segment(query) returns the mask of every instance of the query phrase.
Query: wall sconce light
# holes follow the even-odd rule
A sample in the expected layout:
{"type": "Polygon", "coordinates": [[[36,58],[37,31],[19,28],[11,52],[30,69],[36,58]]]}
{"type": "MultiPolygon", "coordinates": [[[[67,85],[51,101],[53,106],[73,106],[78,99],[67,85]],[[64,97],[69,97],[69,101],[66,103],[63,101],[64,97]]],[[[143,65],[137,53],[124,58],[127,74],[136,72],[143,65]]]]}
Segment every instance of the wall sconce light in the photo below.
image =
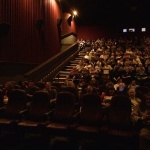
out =
{"type": "Polygon", "coordinates": [[[73,11],[73,16],[77,16],[77,14],[78,14],[76,10],[73,11]]]}
{"type": "Polygon", "coordinates": [[[74,19],[76,15],[77,17],[77,13],[78,14],[76,10],[73,10],[71,15],[69,16],[67,20],[69,25],[71,26],[71,23],[74,19]]]}
{"type": "Polygon", "coordinates": [[[78,14],[76,10],[73,10],[72,15],[72,21],[78,14]]]}

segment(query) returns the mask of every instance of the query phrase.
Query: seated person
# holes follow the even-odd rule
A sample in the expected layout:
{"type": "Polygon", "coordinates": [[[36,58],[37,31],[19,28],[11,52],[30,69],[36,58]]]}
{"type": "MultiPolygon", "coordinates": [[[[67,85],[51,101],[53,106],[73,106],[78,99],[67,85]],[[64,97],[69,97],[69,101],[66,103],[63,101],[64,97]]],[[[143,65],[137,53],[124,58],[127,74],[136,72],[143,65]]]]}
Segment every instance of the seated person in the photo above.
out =
{"type": "Polygon", "coordinates": [[[56,99],[57,95],[57,93],[56,89],[52,88],[52,83],[50,82],[46,82],[45,87],[46,88],[42,89],[50,94],[50,99],[56,99]]]}
{"type": "Polygon", "coordinates": [[[123,71],[122,75],[123,83],[124,81],[126,85],[129,85],[130,81],[131,83],[132,77],[132,73],[129,68],[127,68],[123,71]]]}
{"type": "Polygon", "coordinates": [[[130,88],[128,91],[128,95],[131,100],[132,107],[136,107],[137,106],[138,107],[140,105],[141,101],[141,99],[136,96],[136,90],[134,88],[130,88]]]}
{"type": "Polygon", "coordinates": [[[117,92],[117,90],[122,84],[122,87],[125,87],[125,82],[124,84],[121,77],[120,79],[118,79],[116,84],[114,84],[114,88],[117,92]]]}
{"type": "Polygon", "coordinates": [[[73,81],[73,79],[68,76],[66,76],[66,79],[64,83],[64,86],[70,86],[75,87],[75,85],[73,81]]]}
{"type": "Polygon", "coordinates": [[[101,96],[102,104],[102,106],[107,107],[109,107],[110,106],[112,97],[116,94],[116,92],[114,88],[113,87],[109,87],[110,88],[106,89],[106,92],[103,92],[101,96]]]}
{"type": "Polygon", "coordinates": [[[116,94],[125,94],[126,95],[127,90],[126,85],[122,80],[122,78],[118,79],[118,80],[116,84],[114,84],[115,91],[118,93],[116,94]]]}
{"type": "Polygon", "coordinates": [[[135,82],[137,81],[133,79],[128,86],[128,89],[132,89],[130,88],[135,89],[140,86],[135,82]]]}
{"type": "Polygon", "coordinates": [[[148,78],[146,73],[145,70],[144,66],[141,64],[140,64],[136,67],[135,78],[138,80],[144,80],[148,78]]]}
{"type": "Polygon", "coordinates": [[[77,67],[73,67],[71,71],[70,72],[69,77],[72,78],[79,75],[79,71],[77,67]]]}
{"type": "Polygon", "coordinates": [[[50,100],[50,108],[54,108],[55,106],[57,95],[58,93],[56,89],[54,88],[52,88],[52,82],[46,82],[45,87],[43,90],[43,91],[48,92],[50,100]]]}
{"type": "Polygon", "coordinates": [[[141,102],[139,106],[140,107],[133,107],[131,117],[133,123],[136,128],[137,130],[138,128],[139,134],[139,150],[149,150],[150,148],[150,91],[146,94],[145,94],[144,98],[141,102]]]}

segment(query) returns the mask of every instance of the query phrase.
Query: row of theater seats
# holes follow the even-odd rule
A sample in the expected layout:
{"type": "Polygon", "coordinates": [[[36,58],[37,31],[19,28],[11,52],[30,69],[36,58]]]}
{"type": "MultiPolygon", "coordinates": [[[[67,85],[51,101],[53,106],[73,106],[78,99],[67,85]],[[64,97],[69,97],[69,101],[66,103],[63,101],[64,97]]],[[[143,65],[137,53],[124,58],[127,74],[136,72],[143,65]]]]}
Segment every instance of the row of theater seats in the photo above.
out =
{"type": "Polygon", "coordinates": [[[106,109],[101,106],[101,100],[99,96],[91,93],[83,95],[79,100],[80,104],[80,109],[76,109],[75,97],[72,93],[63,91],[59,92],[56,100],[55,107],[51,108],[50,105],[49,94],[41,90],[35,92],[32,98],[30,106],[27,106],[26,95],[24,91],[19,89],[12,90],[8,99],[8,103],[0,108],[0,127],[1,131],[6,130],[13,131],[17,136],[24,137],[27,133],[36,134],[40,134],[45,140],[49,139],[52,141],[57,137],[63,137],[68,140],[75,142],[80,145],[82,145],[91,141],[98,143],[99,146],[102,145],[106,148],[108,147],[114,149],[115,144],[117,144],[117,148],[134,149],[138,147],[138,135],[137,131],[135,131],[130,119],[131,109],[131,102],[129,98],[123,95],[117,95],[112,98],[110,109],[106,109]]]}

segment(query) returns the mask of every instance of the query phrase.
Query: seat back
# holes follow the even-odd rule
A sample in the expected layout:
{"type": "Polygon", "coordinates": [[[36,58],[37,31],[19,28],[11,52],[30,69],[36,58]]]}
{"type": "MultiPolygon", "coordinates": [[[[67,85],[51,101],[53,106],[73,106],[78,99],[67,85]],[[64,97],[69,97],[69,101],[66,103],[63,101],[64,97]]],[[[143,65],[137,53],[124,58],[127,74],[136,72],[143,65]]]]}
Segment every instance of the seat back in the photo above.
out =
{"type": "Polygon", "coordinates": [[[148,93],[150,89],[148,86],[138,86],[138,88],[137,86],[135,90],[136,92],[136,96],[142,100],[144,99],[142,98],[146,97],[144,95],[148,93]]]}
{"type": "Polygon", "coordinates": [[[4,95],[2,90],[0,90],[0,107],[3,107],[4,105],[4,100],[3,102],[4,98],[4,95]]]}
{"type": "Polygon", "coordinates": [[[53,81],[52,86],[53,86],[57,88],[57,92],[61,92],[62,90],[62,85],[60,83],[54,82],[53,81]]]}
{"type": "Polygon", "coordinates": [[[124,95],[115,95],[117,96],[113,96],[111,100],[111,104],[110,106],[108,118],[109,120],[109,126],[110,128],[125,129],[129,129],[127,128],[131,127],[131,101],[129,97],[124,95]]]}
{"type": "Polygon", "coordinates": [[[54,117],[55,121],[62,122],[69,122],[72,118],[75,111],[75,98],[73,94],[69,92],[62,92],[58,93],[56,101],[56,104],[54,113],[54,117]]]}
{"type": "Polygon", "coordinates": [[[83,124],[90,124],[88,125],[92,124],[91,125],[99,124],[102,118],[102,114],[101,109],[102,111],[101,107],[102,109],[101,105],[101,101],[100,97],[97,94],[89,93],[84,95],[81,98],[81,106],[80,119],[80,123],[83,124]]]}
{"type": "Polygon", "coordinates": [[[36,86],[39,87],[40,90],[43,90],[45,87],[45,82],[41,81],[37,82],[36,81],[36,86]]]}
{"type": "Polygon", "coordinates": [[[6,116],[11,118],[13,117],[17,117],[19,114],[19,112],[25,109],[26,109],[26,105],[27,99],[25,91],[20,89],[15,89],[11,91],[8,98],[8,102],[6,106],[5,113],[6,116]]]}
{"type": "Polygon", "coordinates": [[[29,87],[27,91],[27,94],[33,95],[35,92],[40,90],[41,89],[37,86],[32,86],[34,87],[29,87]]]}
{"type": "Polygon", "coordinates": [[[75,101],[78,102],[79,100],[78,89],[75,87],[67,86],[62,90],[64,91],[72,93],[75,97],[75,101]]]}
{"type": "Polygon", "coordinates": [[[46,115],[45,114],[50,111],[50,95],[46,92],[42,90],[38,90],[40,91],[36,91],[33,95],[31,102],[30,109],[29,107],[28,119],[31,120],[40,120],[38,121],[48,119],[46,115]]]}

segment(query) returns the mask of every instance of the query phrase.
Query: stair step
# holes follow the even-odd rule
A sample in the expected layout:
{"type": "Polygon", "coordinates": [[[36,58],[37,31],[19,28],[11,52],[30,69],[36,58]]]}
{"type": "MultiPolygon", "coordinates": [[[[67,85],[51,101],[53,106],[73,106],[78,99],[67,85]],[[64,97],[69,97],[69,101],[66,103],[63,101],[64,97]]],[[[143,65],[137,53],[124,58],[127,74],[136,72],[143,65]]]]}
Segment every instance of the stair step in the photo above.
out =
{"type": "Polygon", "coordinates": [[[66,78],[66,74],[59,74],[59,77],[62,78],[66,78]]]}
{"type": "Polygon", "coordinates": [[[71,63],[70,66],[75,66],[79,63],[71,63]]]}
{"type": "Polygon", "coordinates": [[[56,83],[58,83],[64,85],[65,79],[66,81],[66,76],[70,75],[70,73],[73,68],[73,67],[77,66],[80,60],[82,60],[82,59],[85,55],[87,51],[88,50],[83,50],[79,52],[77,57],[75,58],[73,59],[75,60],[70,61],[69,64],[64,67],[65,68],[58,72],[60,73],[55,77],[53,82],[56,83]]]}
{"type": "Polygon", "coordinates": [[[66,76],[70,74],[70,72],[68,73],[59,73],[59,76],[66,76]]]}
{"type": "Polygon", "coordinates": [[[80,60],[74,60],[70,62],[73,63],[76,64],[74,63],[78,64],[80,60]]]}
{"type": "Polygon", "coordinates": [[[67,71],[72,71],[72,67],[71,69],[69,68],[64,69],[67,71]]]}
{"type": "Polygon", "coordinates": [[[86,54],[82,54],[78,55],[79,58],[83,58],[85,55],[86,54]]]}
{"type": "Polygon", "coordinates": [[[79,57],[75,58],[75,60],[82,60],[80,59],[82,58],[79,57]]]}
{"type": "Polygon", "coordinates": [[[70,71],[61,71],[58,73],[65,74],[70,74],[70,71]]]}
{"type": "Polygon", "coordinates": [[[80,61],[82,59],[78,60],[80,59],[74,59],[76,60],[72,60],[71,62],[75,62],[76,63],[80,61]]]}
{"type": "Polygon", "coordinates": [[[87,53],[85,52],[79,52],[78,56],[85,55],[87,53]]]}
{"type": "Polygon", "coordinates": [[[58,80],[66,80],[65,76],[64,78],[62,77],[57,78],[59,77],[57,77],[53,79],[58,80]]]}
{"type": "Polygon", "coordinates": [[[62,85],[64,85],[64,82],[60,81],[59,82],[57,81],[53,81],[53,83],[58,83],[62,85]]]}
{"type": "Polygon", "coordinates": [[[64,79],[65,77],[65,80],[68,75],[63,75],[65,76],[57,76],[54,78],[59,78],[64,79]]]}
{"type": "Polygon", "coordinates": [[[73,66],[69,65],[67,66],[65,67],[67,68],[73,68],[73,66]]]}

